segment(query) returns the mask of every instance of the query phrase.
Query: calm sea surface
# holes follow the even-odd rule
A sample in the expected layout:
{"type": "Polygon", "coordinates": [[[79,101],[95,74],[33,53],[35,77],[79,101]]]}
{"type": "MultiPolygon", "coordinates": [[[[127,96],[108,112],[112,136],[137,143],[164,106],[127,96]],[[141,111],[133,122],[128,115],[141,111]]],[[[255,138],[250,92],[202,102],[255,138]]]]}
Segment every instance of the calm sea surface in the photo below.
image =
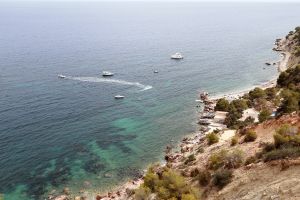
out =
{"type": "Polygon", "coordinates": [[[247,88],[267,81],[276,75],[276,68],[272,66],[264,66],[264,62],[279,60],[279,55],[271,51],[275,39],[284,36],[300,22],[300,4],[245,4],[173,3],[95,3],[58,3],[11,3],[0,2],[0,193],[4,193],[7,200],[42,199],[43,194],[67,186],[74,192],[84,189],[88,191],[102,191],[138,174],[148,164],[162,160],[163,149],[171,141],[177,141],[186,134],[196,130],[196,99],[199,91],[205,90],[213,94],[219,94],[247,88]],[[185,56],[184,60],[178,61],[171,60],[169,56],[176,52],[180,52],[185,56]],[[115,72],[115,77],[103,80],[100,73],[104,70],[115,72]],[[114,96],[120,94],[126,97],[122,100],[115,100],[114,96]],[[67,79],[58,79],[57,74],[67,75],[67,79]],[[154,74],[152,70],[158,70],[159,74],[154,74]]]}

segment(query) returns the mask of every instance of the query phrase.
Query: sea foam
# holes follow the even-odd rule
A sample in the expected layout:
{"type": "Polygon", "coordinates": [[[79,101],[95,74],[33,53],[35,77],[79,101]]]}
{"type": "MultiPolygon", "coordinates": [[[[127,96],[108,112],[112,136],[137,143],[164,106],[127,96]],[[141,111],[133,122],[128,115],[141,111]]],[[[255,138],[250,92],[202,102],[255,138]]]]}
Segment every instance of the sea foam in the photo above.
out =
{"type": "Polygon", "coordinates": [[[126,85],[135,86],[142,89],[141,91],[143,91],[147,90],[152,89],[152,86],[150,85],[144,85],[138,82],[132,82],[121,80],[108,78],[90,77],[80,77],[66,76],[66,80],[67,79],[79,81],[86,82],[103,83],[110,83],[115,84],[126,85]]]}

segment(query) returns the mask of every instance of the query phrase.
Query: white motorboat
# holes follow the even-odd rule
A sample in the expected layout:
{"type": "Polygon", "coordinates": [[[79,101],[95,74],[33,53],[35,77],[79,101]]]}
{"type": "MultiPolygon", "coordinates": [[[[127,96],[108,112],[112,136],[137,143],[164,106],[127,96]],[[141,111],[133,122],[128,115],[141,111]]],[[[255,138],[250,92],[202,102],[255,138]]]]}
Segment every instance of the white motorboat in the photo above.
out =
{"type": "Polygon", "coordinates": [[[63,79],[67,77],[61,74],[60,75],[59,73],[58,78],[62,78],[63,79]]]}
{"type": "Polygon", "coordinates": [[[102,76],[106,77],[110,76],[113,76],[114,74],[114,73],[107,71],[103,71],[102,74],[102,76]]]}
{"type": "Polygon", "coordinates": [[[113,98],[118,99],[122,99],[126,96],[118,95],[117,95],[113,98]]]}
{"type": "Polygon", "coordinates": [[[154,73],[158,73],[158,70],[154,70],[154,73]]]}
{"type": "Polygon", "coordinates": [[[171,59],[183,59],[183,55],[180,53],[178,52],[176,53],[172,55],[171,54],[171,59]]]}

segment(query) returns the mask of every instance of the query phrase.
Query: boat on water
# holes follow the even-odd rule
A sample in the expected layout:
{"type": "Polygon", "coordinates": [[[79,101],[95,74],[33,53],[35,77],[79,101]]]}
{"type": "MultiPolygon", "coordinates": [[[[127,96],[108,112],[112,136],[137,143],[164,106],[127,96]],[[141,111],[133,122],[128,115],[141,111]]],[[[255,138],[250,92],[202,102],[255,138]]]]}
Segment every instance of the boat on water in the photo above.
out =
{"type": "Polygon", "coordinates": [[[176,53],[172,55],[171,54],[171,59],[183,59],[183,55],[180,53],[178,52],[176,53]]]}
{"type": "Polygon", "coordinates": [[[114,74],[114,73],[107,71],[103,71],[102,74],[103,77],[107,77],[115,75],[114,74]]]}
{"type": "Polygon", "coordinates": [[[113,98],[118,99],[122,99],[126,97],[121,95],[117,95],[113,98]]]}
{"type": "Polygon", "coordinates": [[[154,70],[154,73],[158,73],[158,70],[154,70]]]}
{"type": "Polygon", "coordinates": [[[63,79],[67,77],[61,74],[60,75],[59,73],[58,78],[62,78],[63,79]]]}

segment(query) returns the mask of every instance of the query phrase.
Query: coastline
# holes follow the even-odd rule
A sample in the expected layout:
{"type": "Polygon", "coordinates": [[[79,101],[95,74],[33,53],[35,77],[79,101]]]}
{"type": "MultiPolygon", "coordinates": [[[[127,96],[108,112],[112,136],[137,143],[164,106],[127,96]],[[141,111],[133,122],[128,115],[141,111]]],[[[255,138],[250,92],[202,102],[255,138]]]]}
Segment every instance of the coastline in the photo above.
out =
{"type": "MultiPolygon", "coordinates": [[[[222,122],[216,120],[209,125],[205,127],[208,129],[198,131],[184,135],[182,140],[177,143],[176,147],[179,147],[179,150],[174,152],[170,154],[166,153],[168,159],[172,160],[174,164],[173,168],[176,168],[176,161],[184,157],[192,151],[193,151],[195,146],[205,139],[205,135],[210,132],[216,129],[221,130],[220,143],[224,142],[231,138],[235,134],[235,130],[231,130],[226,128],[222,122]]],[[[270,80],[264,83],[244,89],[245,90],[236,91],[210,97],[209,100],[215,103],[218,99],[223,98],[230,100],[238,99],[245,94],[256,87],[263,89],[271,88],[276,86],[276,82],[278,77],[280,73],[288,69],[289,61],[291,54],[286,47],[287,39],[281,39],[280,41],[275,43],[276,48],[272,49],[276,52],[280,52],[280,59],[273,63],[272,67],[277,67],[278,71],[278,74],[270,80]]],[[[129,195],[131,191],[137,189],[143,182],[143,177],[138,177],[121,183],[101,194],[96,193],[82,194],[72,194],[75,200],[82,200],[81,196],[85,195],[85,199],[108,200],[121,200],[130,199],[129,195]]],[[[64,200],[67,195],[61,195],[53,200],[64,200]]],[[[170,150],[171,152],[171,147],[167,146],[166,151],[170,150]]],[[[222,117],[226,116],[221,113],[217,114],[222,117]]],[[[159,165],[165,165],[162,161],[159,165]]]]}
{"type": "Polygon", "coordinates": [[[291,54],[286,48],[286,39],[283,38],[277,45],[276,49],[278,49],[275,51],[279,51],[278,48],[280,49],[280,57],[281,57],[276,63],[275,61],[277,68],[278,72],[275,77],[264,83],[247,88],[242,90],[226,93],[225,93],[221,95],[212,96],[210,99],[211,100],[216,100],[221,98],[225,98],[229,100],[233,100],[238,98],[242,96],[252,90],[256,87],[258,87],[262,89],[266,89],[268,88],[275,87],[276,85],[277,78],[279,77],[280,73],[287,70],[288,68],[288,62],[291,56],[291,54]]]}

